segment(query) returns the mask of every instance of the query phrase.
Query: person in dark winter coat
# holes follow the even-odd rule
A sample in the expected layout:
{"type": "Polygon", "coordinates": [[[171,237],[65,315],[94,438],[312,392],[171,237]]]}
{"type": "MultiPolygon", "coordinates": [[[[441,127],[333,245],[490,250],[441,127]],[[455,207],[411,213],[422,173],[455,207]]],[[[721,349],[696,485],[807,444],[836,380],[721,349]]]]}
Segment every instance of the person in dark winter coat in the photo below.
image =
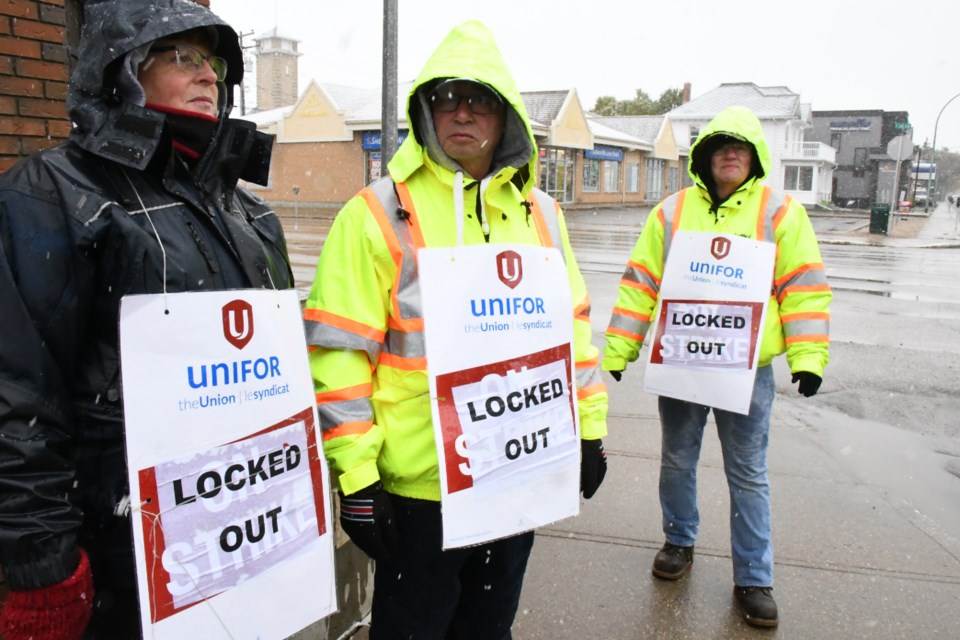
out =
{"type": "Polygon", "coordinates": [[[78,62],[70,83],[68,106],[75,128],[68,142],[27,158],[0,177],[0,449],[0,561],[10,592],[0,616],[0,631],[6,639],[135,638],[140,634],[124,444],[123,410],[119,366],[118,327],[120,298],[130,294],[291,287],[293,281],[280,221],[267,204],[237,184],[240,179],[266,184],[272,140],[248,122],[229,119],[233,90],[243,77],[242,54],[236,32],[204,7],[187,0],[110,0],[88,3],[78,62]]]}

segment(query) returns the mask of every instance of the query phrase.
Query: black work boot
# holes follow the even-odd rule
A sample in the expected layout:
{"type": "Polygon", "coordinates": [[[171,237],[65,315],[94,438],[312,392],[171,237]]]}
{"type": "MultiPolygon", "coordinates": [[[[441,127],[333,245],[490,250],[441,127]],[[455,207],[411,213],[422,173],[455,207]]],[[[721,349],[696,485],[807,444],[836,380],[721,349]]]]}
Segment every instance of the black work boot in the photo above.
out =
{"type": "Polygon", "coordinates": [[[694,546],[685,547],[672,544],[667,542],[657,554],[653,563],[652,574],[657,577],[668,580],[677,580],[690,570],[693,561],[694,551],[694,546]]]}
{"type": "Polygon", "coordinates": [[[743,587],[735,586],[736,599],[744,618],[749,624],[761,627],[771,628],[778,626],[778,609],[775,601],[772,596],[772,587],[743,587]]]}

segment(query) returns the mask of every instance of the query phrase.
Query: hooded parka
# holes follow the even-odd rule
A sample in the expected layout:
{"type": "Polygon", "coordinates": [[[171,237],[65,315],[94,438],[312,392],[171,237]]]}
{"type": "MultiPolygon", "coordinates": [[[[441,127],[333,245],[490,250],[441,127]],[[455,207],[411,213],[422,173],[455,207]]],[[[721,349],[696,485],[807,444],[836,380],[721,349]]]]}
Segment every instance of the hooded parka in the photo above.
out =
{"type": "Polygon", "coordinates": [[[238,177],[261,177],[269,162],[269,141],[249,123],[228,120],[233,89],[243,75],[237,34],[206,8],[187,0],[89,2],[77,67],[71,79],[68,102],[75,128],[68,142],[25,159],[0,177],[0,357],[0,562],[10,589],[34,589],[65,580],[78,564],[78,545],[89,551],[98,593],[107,585],[135,586],[126,477],[118,345],[119,304],[123,295],[251,288],[289,288],[293,281],[279,219],[263,201],[237,185],[238,177]],[[153,40],[196,28],[207,28],[217,54],[228,61],[230,71],[219,89],[219,123],[200,159],[188,166],[174,150],[165,114],[144,107],[135,67],[153,40]],[[131,63],[128,54],[139,50],[142,56],[131,63]]]}
{"type": "Polygon", "coordinates": [[[575,356],[581,431],[583,439],[599,439],[606,434],[607,395],[599,376],[598,350],[590,344],[589,299],[568,239],[562,212],[554,200],[534,191],[536,148],[525,107],[490,32],[477,21],[456,26],[428,61],[408,96],[407,112],[413,135],[407,137],[388,166],[389,175],[362,191],[341,209],[325,242],[304,316],[326,455],[344,493],[349,495],[380,480],[387,491],[404,497],[440,501],[440,479],[431,410],[415,252],[417,247],[446,247],[458,245],[457,211],[463,211],[463,245],[488,243],[557,246],[564,254],[573,302],[575,356]],[[427,90],[444,78],[469,78],[495,89],[507,105],[504,132],[488,176],[477,182],[443,152],[433,127],[427,90]]]}
{"type": "Polygon", "coordinates": [[[760,182],[771,171],[770,155],[760,122],[746,107],[730,107],[716,116],[700,134],[691,149],[688,171],[695,184],[669,197],[655,207],[649,215],[631,255],[619,287],[619,293],[607,332],[602,366],[604,370],[621,371],[637,358],[656,306],[665,265],[673,234],[680,230],[725,233],[776,244],[776,257],[766,321],[760,345],[759,366],[766,366],[776,356],[786,351],[790,370],[811,372],[821,377],[828,360],[829,306],[832,296],[826,277],[816,237],[804,206],[760,182]],[[754,150],[751,172],[743,184],[725,200],[718,199],[710,168],[710,154],[725,137],[749,142],[754,150]]]}

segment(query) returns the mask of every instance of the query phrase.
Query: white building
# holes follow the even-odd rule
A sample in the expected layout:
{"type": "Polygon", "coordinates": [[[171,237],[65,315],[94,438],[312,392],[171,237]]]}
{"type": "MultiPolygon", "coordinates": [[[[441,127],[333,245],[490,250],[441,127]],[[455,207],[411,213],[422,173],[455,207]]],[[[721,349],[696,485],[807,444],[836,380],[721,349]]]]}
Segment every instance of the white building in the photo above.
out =
{"type": "Polygon", "coordinates": [[[718,87],[668,112],[678,144],[691,146],[703,128],[724,109],[731,106],[744,106],[750,109],[760,120],[771,154],[771,173],[763,180],[773,188],[783,191],[807,206],[829,203],[832,195],[833,173],[836,157],[836,150],[822,142],[805,142],[805,134],[812,131],[812,119],[810,105],[801,103],[799,95],[784,86],[760,87],[752,83],[724,83],[718,87]]]}

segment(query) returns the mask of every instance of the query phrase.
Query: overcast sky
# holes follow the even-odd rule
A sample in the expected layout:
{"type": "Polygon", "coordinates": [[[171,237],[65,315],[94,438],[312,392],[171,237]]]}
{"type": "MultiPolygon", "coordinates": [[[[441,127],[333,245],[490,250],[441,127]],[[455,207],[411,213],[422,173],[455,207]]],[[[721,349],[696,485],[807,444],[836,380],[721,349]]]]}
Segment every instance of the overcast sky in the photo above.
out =
{"type": "MultiPolygon", "coordinates": [[[[933,142],[935,123],[945,104],[960,92],[960,13],[954,0],[925,0],[918,2],[807,0],[786,6],[765,0],[643,2],[634,0],[479,0],[473,1],[399,0],[398,73],[400,82],[413,80],[430,54],[454,25],[466,19],[479,19],[492,30],[521,91],[577,88],[583,108],[590,110],[600,95],[631,99],[638,87],[655,99],[665,90],[691,82],[694,99],[724,82],[752,82],[761,86],[787,85],[815,110],[877,109],[909,112],[914,142],[933,142]]],[[[211,0],[211,8],[240,32],[261,34],[277,26],[281,34],[301,40],[299,76],[301,92],[310,80],[367,88],[381,86],[383,0],[211,0]]],[[[943,110],[936,132],[936,147],[960,150],[960,101],[959,97],[943,110]]]]}

